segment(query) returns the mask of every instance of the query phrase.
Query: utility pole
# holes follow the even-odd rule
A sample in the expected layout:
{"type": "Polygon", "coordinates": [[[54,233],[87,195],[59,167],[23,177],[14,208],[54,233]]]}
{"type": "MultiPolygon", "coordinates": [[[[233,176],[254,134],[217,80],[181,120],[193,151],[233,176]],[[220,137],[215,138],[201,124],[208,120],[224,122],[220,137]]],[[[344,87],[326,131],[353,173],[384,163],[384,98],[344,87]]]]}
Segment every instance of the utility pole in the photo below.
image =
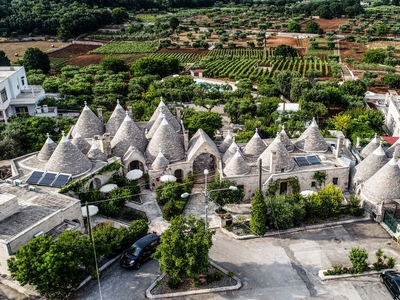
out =
{"type": "Polygon", "coordinates": [[[261,194],[262,178],[262,160],[260,157],[258,160],[258,168],[259,172],[258,181],[258,189],[261,194]]]}

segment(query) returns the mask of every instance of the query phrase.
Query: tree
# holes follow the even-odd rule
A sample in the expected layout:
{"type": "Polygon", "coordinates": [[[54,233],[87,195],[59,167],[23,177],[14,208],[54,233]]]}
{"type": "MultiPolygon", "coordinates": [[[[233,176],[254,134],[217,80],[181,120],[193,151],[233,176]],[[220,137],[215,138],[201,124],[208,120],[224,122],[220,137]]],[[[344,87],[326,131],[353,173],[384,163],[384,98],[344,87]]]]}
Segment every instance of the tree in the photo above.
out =
{"type": "Polygon", "coordinates": [[[264,235],[266,232],[267,213],[267,209],[265,201],[263,195],[258,191],[260,190],[256,190],[256,191],[251,204],[252,206],[251,210],[250,227],[252,233],[258,235],[264,235]]]}
{"type": "Polygon", "coordinates": [[[342,95],[348,94],[346,95],[360,96],[364,97],[367,90],[366,86],[364,82],[360,80],[355,80],[353,81],[344,81],[342,85],[339,86],[339,90],[342,95]]]}
{"type": "Polygon", "coordinates": [[[320,28],[319,24],[314,21],[310,21],[306,24],[305,31],[306,33],[317,34],[322,34],[323,32],[324,31],[320,28]]]}
{"type": "Polygon", "coordinates": [[[207,111],[202,112],[196,112],[190,117],[184,119],[184,123],[186,128],[193,134],[199,129],[203,129],[209,137],[213,138],[215,130],[222,128],[222,119],[221,114],[207,111]]]}
{"type": "Polygon", "coordinates": [[[9,58],[8,58],[3,50],[0,50],[0,66],[10,66],[11,64],[9,58]]]}
{"type": "Polygon", "coordinates": [[[290,95],[292,79],[297,77],[301,77],[299,73],[297,72],[292,72],[288,70],[283,70],[285,71],[279,71],[274,73],[274,76],[275,82],[278,87],[280,91],[285,97],[289,97],[290,95]]]}
{"type": "Polygon", "coordinates": [[[296,102],[299,101],[301,95],[303,90],[308,89],[310,89],[312,86],[311,82],[305,78],[303,77],[296,77],[291,80],[290,98],[291,100],[296,102]]]}
{"type": "Polygon", "coordinates": [[[211,190],[210,198],[219,205],[222,206],[229,203],[240,203],[243,199],[244,196],[243,189],[231,190],[228,188],[231,186],[237,186],[237,183],[232,180],[223,179],[225,180],[220,180],[220,176],[217,172],[214,177],[214,181],[207,185],[207,189],[210,193],[211,190]],[[219,191],[213,191],[217,189],[219,191]]]}
{"type": "Polygon", "coordinates": [[[36,48],[28,48],[25,53],[23,57],[23,64],[25,68],[27,71],[32,70],[38,69],[42,70],[44,74],[48,74],[50,70],[50,60],[47,54],[41,51],[40,49],[36,48]]]}
{"type": "Polygon", "coordinates": [[[376,48],[378,49],[370,49],[364,52],[363,54],[362,61],[366,63],[377,64],[383,64],[384,61],[387,55],[386,51],[385,50],[381,48],[376,48]]]}
{"type": "Polygon", "coordinates": [[[310,208],[309,210],[311,218],[313,216],[322,219],[326,219],[330,217],[334,217],[339,215],[341,211],[341,207],[343,200],[342,190],[331,183],[328,185],[323,187],[317,194],[313,194],[308,196],[310,208]]]}
{"type": "Polygon", "coordinates": [[[117,7],[112,10],[112,14],[113,22],[117,24],[123,23],[124,20],[129,19],[129,15],[126,8],[124,7],[117,7]]]}
{"type": "Polygon", "coordinates": [[[171,57],[146,57],[136,60],[131,69],[135,76],[152,75],[158,75],[161,77],[165,77],[169,75],[176,74],[180,72],[181,68],[178,58],[170,56],[171,57]]]}
{"type": "Polygon", "coordinates": [[[277,110],[281,101],[279,98],[275,97],[266,98],[264,97],[260,97],[259,102],[260,102],[258,106],[257,107],[257,115],[259,118],[263,120],[263,125],[268,126],[272,124],[277,116],[277,110]]]}
{"type": "Polygon", "coordinates": [[[287,45],[281,44],[276,47],[274,52],[274,56],[293,57],[297,57],[298,55],[298,51],[294,47],[287,45]]]}
{"type": "Polygon", "coordinates": [[[301,28],[301,26],[298,22],[292,21],[288,24],[287,28],[287,32],[300,32],[301,28]]]}
{"type": "Polygon", "coordinates": [[[129,71],[129,67],[125,62],[125,61],[114,56],[109,55],[109,56],[104,57],[100,62],[100,66],[106,71],[111,71],[115,73],[124,72],[125,72],[129,71]]]}
{"type": "Polygon", "coordinates": [[[212,239],[213,231],[205,232],[205,223],[203,219],[197,219],[190,215],[187,218],[179,216],[172,219],[169,228],[164,231],[161,236],[161,242],[153,256],[153,257],[159,261],[161,272],[170,276],[169,286],[176,288],[183,280],[184,278],[194,276],[205,273],[210,265],[209,260],[209,251],[212,245],[212,239]]]}
{"type": "Polygon", "coordinates": [[[343,114],[339,114],[334,116],[330,119],[331,124],[334,126],[335,130],[342,131],[345,136],[347,136],[347,133],[350,128],[351,124],[351,116],[343,114]]]}

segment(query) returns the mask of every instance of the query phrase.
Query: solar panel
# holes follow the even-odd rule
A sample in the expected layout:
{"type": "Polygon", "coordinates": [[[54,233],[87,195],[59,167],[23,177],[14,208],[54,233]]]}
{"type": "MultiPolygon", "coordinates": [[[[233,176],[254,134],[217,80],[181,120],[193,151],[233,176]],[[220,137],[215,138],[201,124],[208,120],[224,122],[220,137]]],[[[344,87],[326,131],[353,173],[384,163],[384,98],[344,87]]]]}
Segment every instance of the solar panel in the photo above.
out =
{"type": "Polygon", "coordinates": [[[54,181],[51,185],[55,187],[61,187],[65,185],[69,180],[71,176],[71,175],[64,174],[60,174],[54,181]]]}
{"type": "Polygon", "coordinates": [[[294,158],[296,162],[299,166],[309,165],[309,164],[308,160],[304,157],[296,157],[294,158]]]}
{"type": "Polygon", "coordinates": [[[31,184],[37,184],[43,175],[45,173],[42,171],[33,171],[29,178],[25,181],[28,183],[31,184]]]}
{"type": "Polygon", "coordinates": [[[41,185],[49,185],[53,182],[57,175],[57,173],[46,173],[44,177],[42,178],[38,184],[41,185]]]}
{"type": "Polygon", "coordinates": [[[321,163],[317,156],[313,155],[312,156],[308,156],[306,157],[310,164],[319,164],[321,163]]]}

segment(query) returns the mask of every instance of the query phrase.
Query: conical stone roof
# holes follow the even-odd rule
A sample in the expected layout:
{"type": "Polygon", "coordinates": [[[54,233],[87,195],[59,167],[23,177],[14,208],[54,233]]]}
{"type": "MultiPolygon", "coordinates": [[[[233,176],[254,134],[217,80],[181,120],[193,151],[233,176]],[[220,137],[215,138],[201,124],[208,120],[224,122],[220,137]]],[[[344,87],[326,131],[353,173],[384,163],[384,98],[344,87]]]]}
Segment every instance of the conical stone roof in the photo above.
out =
{"type": "Polygon", "coordinates": [[[226,151],[223,156],[223,161],[224,163],[228,163],[229,160],[234,156],[237,151],[238,146],[233,137],[231,145],[229,147],[226,151]]]}
{"type": "Polygon", "coordinates": [[[112,154],[121,157],[123,157],[131,145],[135,146],[137,149],[143,153],[146,148],[147,140],[144,135],[132,119],[129,116],[127,111],[124,121],[121,125],[111,142],[112,154]]]}
{"type": "Polygon", "coordinates": [[[233,140],[229,130],[225,138],[219,146],[218,148],[221,153],[225,153],[227,150],[231,145],[233,140]]]}
{"type": "Polygon", "coordinates": [[[390,158],[395,157],[395,159],[399,159],[400,157],[400,137],[393,145],[386,150],[386,156],[390,158]]]}
{"type": "Polygon", "coordinates": [[[131,145],[127,151],[124,155],[122,159],[122,160],[124,163],[128,161],[128,160],[131,161],[136,160],[141,161],[144,165],[146,160],[146,159],[143,153],[138,150],[135,146],[131,145]]]}
{"type": "Polygon", "coordinates": [[[185,158],[185,151],[183,145],[182,140],[179,134],[175,130],[168,122],[165,117],[157,129],[149,143],[146,152],[146,156],[150,161],[154,161],[160,150],[166,158],[171,162],[175,162],[181,160],[185,158]]]}
{"type": "Polygon", "coordinates": [[[168,166],[169,162],[167,158],[163,155],[161,151],[160,151],[151,166],[152,166],[153,169],[158,170],[164,169],[168,166]]]}
{"type": "Polygon", "coordinates": [[[246,145],[243,150],[244,154],[258,157],[267,147],[267,146],[261,138],[259,134],[258,135],[258,131],[257,127],[255,133],[253,136],[250,140],[246,145]]]}
{"type": "Polygon", "coordinates": [[[380,143],[378,140],[376,133],[374,137],[363,149],[362,148],[361,155],[365,158],[373,152],[373,151],[379,147],[380,143]]]}
{"type": "Polygon", "coordinates": [[[228,176],[235,176],[244,175],[250,172],[250,168],[244,159],[241,153],[239,148],[238,147],[236,152],[226,165],[223,171],[224,171],[225,175],[228,176]]]}
{"type": "Polygon", "coordinates": [[[77,122],[74,127],[72,131],[72,136],[75,136],[76,132],[80,133],[82,137],[87,138],[93,138],[93,136],[98,135],[102,135],[104,132],[104,125],[100,119],[92,112],[85,102],[85,106],[80,115],[77,122]]]}
{"type": "Polygon", "coordinates": [[[262,162],[263,166],[271,168],[271,153],[275,153],[273,162],[275,166],[275,170],[282,170],[282,169],[286,172],[292,171],[295,165],[294,162],[289,153],[281,141],[279,134],[279,132],[274,140],[261,155],[262,162]]]}
{"type": "Polygon", "coordinates": [[[47,134],[47,137],[46,142],[45,142],[37,156],[38,159],[42,161],[48,161],[51,156],[56,148],[57,148],[57,144],[51,139],[49,134],[47,134]]]}
{"type": "Polygon", "coordinates": [[[147,131],[150,132],[151,129],[153,125],[157,119],[160,113],[164,114],[165,118],[168,122],[173,127],[176,132],[178,132],[181,130],[181,126],[173,115],[165,104],[161,99],[159,104],[146,126],[147,131]]]}
{"type": "Polygon", "coordinates": [[[87,154],[87,157],[91,160],[102,161],[106,162],[107,160],[107,156],[98,148],[94,142],[93,142],[91,147],[87,154]]]}
{"type": "Polygon", "coordinates": [[[117,100],[117,104],[106,125],[106,130],[112,137],[116,135],[116,133],[123,122],[125,118],[126,114],[123,108],[119,103],[119,100],[117,100]]]}
{"type": "Polygon", "coordinates": [[[389,160],[385,154],[385,153],[381,146],[377,146],[379,147],[370,155],[362,161],[356,166],[351,170],[351,174],[352,182],[356,181],[359,183],[364,182],[367,180],[385,165],[389,160]]]}
{"type": "Polygon", "coordinates": [[[393,157],[389,162],[385,164],[382,168],[367,180],[364,184],[362,188],[362,193],[369,201],[379,205],[383,201],[387,202],[388,201],[400,198],[400,168],[393,157]]]}
{"type": "Polygon", "coordinates": [[[65,173],[75,175],[84,173],[92,168],[92,164],[90,160],[64,136],[63,136],[59,144],[50,158],[45,167],[45,170],[55,172],[65,173]]]}
{"type": "Polygon", "coordinates": [[[314,118],[312,122],[309,126],[302,134],[297,140],[295,143],[295,147],[301,151],[308,152],[326,152],[329,148],[329,146],[321,134],[318,128],[318,126],[314,118]]]}
{"type": "Polygon", "coordinates": [[[79,132],[76,132],[71,142],[74,145],[84,154],[87,154],[91,147],[91,145],[81,136],[79,132]]]}
{"type": "Polygon", "coordinates": [[[283,125],[283,127],[280,133],[279,132],[280,138],[283,144],[288,151],[289,152],[293,152],[294,148],[294,146],[293,144],[286,133],[283,125]]]}
{"type": "Polygon", "coordinates": [[[146,134],[146,138],[149,139],[151,139],[165,117],[166,116],[162,113],[160,113],[150,129],[146,134]]]}

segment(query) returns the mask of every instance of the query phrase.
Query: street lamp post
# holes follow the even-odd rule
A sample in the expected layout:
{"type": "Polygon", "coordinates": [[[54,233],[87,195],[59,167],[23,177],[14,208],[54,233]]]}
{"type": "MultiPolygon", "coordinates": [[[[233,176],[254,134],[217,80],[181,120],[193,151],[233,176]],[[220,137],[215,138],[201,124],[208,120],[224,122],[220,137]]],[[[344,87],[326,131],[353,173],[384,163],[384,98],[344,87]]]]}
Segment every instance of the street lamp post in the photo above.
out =
{"type": "MultiPolygon", "coordinates": [[[[208,198],[210,193],[215,191],[228,190],[236,190],[239,189],[235,186],[230,186],[227,188],[216,189],[209,191],[207,191],[207,176],[209,173],[209,172],[206,168],[204,171],[205,178],[204,191],[205,211],[205,232],[207,235],[208,231],[208,198]]],[[[185,198],[191,195],[193,195],[186,192],[181,195],[182,198],[185,198]]]]}

